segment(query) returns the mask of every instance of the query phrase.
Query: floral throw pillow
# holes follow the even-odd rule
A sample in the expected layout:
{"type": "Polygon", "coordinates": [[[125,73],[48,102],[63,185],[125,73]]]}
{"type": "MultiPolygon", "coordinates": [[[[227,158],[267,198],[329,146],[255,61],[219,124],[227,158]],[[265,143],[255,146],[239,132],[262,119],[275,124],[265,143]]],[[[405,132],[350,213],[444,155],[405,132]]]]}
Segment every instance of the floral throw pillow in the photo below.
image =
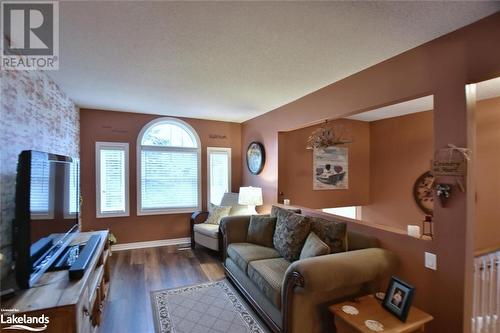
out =
{"type": "Polygon", "coordinates": [[[277,211],[277,219],[276,226],[273,238],[273,245],[283,258],[289,261],[294,261],[299,259],[302,248],[310,230],[310,220],[306,216],[294,213],[293,212],[281,209],[277,211]]]}
{"type": "Polygon", "coordinates": [[[214,205],[207,219],[206,223],[210,224],[214,224],[218,225],[219,224],[221,219],[224,217],[228,216],[231,208],[230,206],[226,207],[227,206],[216,206],[214,205]]]}
{"type": "Polygon", "coordinates": [[[330,247],[330,253],[336,253],[343,252],[347,251],[347,226],[345,222],[340,222],[330,221],[322,218],[316,217],[310,217],[311,221],[311,231],[315,233],[320,239],[330,247]]]}
{"type": "Polygon", "coordinates": [[[293,212],[299,214],[301,214],[301,210],[300,209],[292,208],[283,208],[276,206],[272,206],[272,209],[270,215],[272,217],[277,217],[278,213],[281,211],[286,211],[293,212]]]}

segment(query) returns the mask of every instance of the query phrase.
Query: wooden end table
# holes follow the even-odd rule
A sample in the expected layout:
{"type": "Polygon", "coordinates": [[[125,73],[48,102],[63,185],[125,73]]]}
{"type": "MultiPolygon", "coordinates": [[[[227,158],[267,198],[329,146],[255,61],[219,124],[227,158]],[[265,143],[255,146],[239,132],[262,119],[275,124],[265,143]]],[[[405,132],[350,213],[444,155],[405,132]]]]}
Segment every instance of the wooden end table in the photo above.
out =
{"type": "Polygon", "coordinates": [[[329,307],[329,311],[334,315],[335,324],[337,328],[337,333],[371,333],[375,332],[369,329],[365,325],[365,320],[375,320],[383,324],[384,328],[383,333],[403,333],[424,332],[424,326],[434,318],[432,316],[417,308],[411,306],[406,323],[401,321],[382,307],[381,302],[372,295],[368,295],[351,302],[345,302],[333,305],[329,307]],[[359,314],[355,315],[348,314],[342,311],[343,305],[350,305],[355,307],[359,310],[359,314]]]}

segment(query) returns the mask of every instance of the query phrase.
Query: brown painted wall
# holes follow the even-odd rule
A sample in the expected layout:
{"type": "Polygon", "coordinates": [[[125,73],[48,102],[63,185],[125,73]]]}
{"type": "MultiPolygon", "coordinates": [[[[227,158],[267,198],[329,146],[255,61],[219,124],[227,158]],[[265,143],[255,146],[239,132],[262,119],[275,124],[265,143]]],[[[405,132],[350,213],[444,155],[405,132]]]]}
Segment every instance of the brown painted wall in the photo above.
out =
{"type": "MultiPolygon", "coordinates": [[[[429,169],[429,161],[432,157],[433,149],[433,122],[432,111],[414,114],[371,122],[370,129],[370,204],[362,207],[362,219],[367,222],[392,226],[405,231],[408,224],[415,224],[420,225],[424,215],[414,202],[411,189],[415,180],[420,174],[429,169]]],[[[476,166],[477,194],[475,241],[475,249],[480,250],[498,246],[500,242],[500,211],[497,207],[497,202],[500,195],[500,129],[500,97],[477,102],[476,110],[477,132],[477,162],[476,166]]]]}
{"type": "MultiPolygon", "coordinates": [[[[172,214],[137,216],[136,151],[136,144],[138,135],[143,126],[159,116],[142,114],[108,111],[82,109],[80,113],[81,153],[81,192],[83,197],[82,216],[82,229],[87,230],[103,229],[108,228],[117,237],[118,243],[123,243],[189,237],[189,214],[172,214]],[[96,141],[129,142],[130,208],[130,217],[96,218],[95,144],[96,141]]],[[[238,192],[241,181],[241,124],[234,123],[185,118],[180,118],[188,123],[197,131],[202,143],[202,205],[206,207],[207,172],[206,153],[206,147],[227,147],[232,148],[232,190],[238,192]],[[209,134],[226,135],[225,139],[210,138],[209,134]]]]}
{"type": "Polygon", "coordinates": [[[362,219],[368,222],[392,226],[406,231],[408,224],[421,225],[424,215],[414,201],[412,191],[415,180],[423,173],[429,170],[433,152],[434,135],[433,130],[433,111],[429,111],[370,122],[370,204],[362,207],[362,219]]]}
{"type": "Polygon", "coordinates": [[[476,168],[477,190],[477,198],[475,240],[475,249],[480,250],[500,245],[500,210],[498,206],[500,195],[500,97],[479,102],[476,109],[477,133],[477,161],[476,168]]]}
{"type": "Polygon", "coordinates": [[[324,208],[367,204],[369,199],[369,162],[370,150],[369,123],[360,121],[341,119],[331,123],[335,126],[343,126],[348,136],[353,138],[353,142],[347,145],[349,162],[349,190],[329,190],[313,191],[312,185],[313,173],[313,150],[306,150],[306,142],[312,131],[316,130],[320,125],[308,127],[293,131],[279,133],[279,163],[282,168],[278,174],[279,191],[284,193],[278,197],[281,202],[285,198],[290,199],[292,204],[297,204],[313,208],[324,208]]]}
{"type": "MultiPolygon", "coordinates": [[[[246,148],[249,143],[254,140],[262,142],[267,152],[266,166],[260,175],[252,175],[243,167],[243,185],[262,186],[266,208],[278,199],[278,132],[294,129],[313,124],[326,119],[339,118],[375,108],[431,94],[435,97],[434,128],[435,148],[445,147],[450,143],[464,147],[468,145],[467,123],[468,115],[464,85],[500,76],[500,12],[491,16],[371,67],[261,116],[245,122],[242,127],[242,147],[246,148]]],[[[419,292],[440,297],[426,297],[419,305],[436,316],[429,328],[429,332],[470,332],[473,243],[473,227],[468,221],[466,194],[456,192],[445,208],[435,207],[435,240],[431,243],[438,258],[438,271],[429,272],[423,267],[424,249],[409,242],[394,250],[402,260],[401,271],[412,271],[409,281],[417,285],[419,292]],[[425,283],[427,278],[432,279],[433,283],[425,283]]],[[[366,231],[373,232],[385,244],[397,241],[391,232],[366,231]]]]}

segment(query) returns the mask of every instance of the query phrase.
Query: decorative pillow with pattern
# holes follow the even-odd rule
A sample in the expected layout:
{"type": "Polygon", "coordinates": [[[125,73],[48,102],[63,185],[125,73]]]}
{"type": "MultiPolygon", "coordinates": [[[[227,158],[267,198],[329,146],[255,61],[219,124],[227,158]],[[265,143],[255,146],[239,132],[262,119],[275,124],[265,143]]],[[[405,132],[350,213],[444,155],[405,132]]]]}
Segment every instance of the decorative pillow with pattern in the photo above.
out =
{"type": "Polygon", "coordinates": [[[310,232],[301,251],[300,255],[300,259],[302,259],[319,256],[329,254],[330,250],[329,246],[320,239],[314,232],[310,232]]]}
{"type": "Polygon", "coordinates": [[[301,210],[300,209],[292,208],[287,209],[275,206],[272,206],[272,209],[270,215],[272,217],[277,217],[279,211],[286,211],[295,213],[300,214],[301,214],[301,210]]]}
{"type": "Polygon", "coordinates": [[[294,261],[299,259],[302,248],[310,230],[310,221],[308,217],[298,214],[292,212],[284,209],[277,210],[277,220],[273,240],[273,245],[283,258],[289,261],[294,261]]]}
{"type": "Polygon", "coordinates": [[[343,252],[347,251],[347,226],[345,222],[340,222],[330,221],[322,218],[316,217],[310,217],[311,221],[311,231],[315,233],[318,237],[330,247],[330,253],[336,253],[343,252]]]}
{"type": "Polygon", "coordinates": [[[221,219],[224,217],[228,216],[230,211],[231,207],[222,206],[218,206],[214,205],[212,208],[211,212],[210,212],[206,222],[205,223],[218,225],[219,224],[221,219]]]}

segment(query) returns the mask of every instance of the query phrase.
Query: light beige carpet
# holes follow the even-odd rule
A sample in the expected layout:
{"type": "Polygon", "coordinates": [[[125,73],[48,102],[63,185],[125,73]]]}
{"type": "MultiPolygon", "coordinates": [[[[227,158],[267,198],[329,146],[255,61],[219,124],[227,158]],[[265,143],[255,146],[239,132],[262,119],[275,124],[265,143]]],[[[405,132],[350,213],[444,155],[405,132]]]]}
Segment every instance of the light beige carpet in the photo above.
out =
{"type": "Polygon", "coordinates": [[[256,316],[233,288],[228,281],[223,280],[215,282],[207,283],[191,286],[152,292],[152,301],[156,332],[161,333],[244,333],[250,332],[255,333],[265,333],[269,330],[258,320],[256,316]]]}

